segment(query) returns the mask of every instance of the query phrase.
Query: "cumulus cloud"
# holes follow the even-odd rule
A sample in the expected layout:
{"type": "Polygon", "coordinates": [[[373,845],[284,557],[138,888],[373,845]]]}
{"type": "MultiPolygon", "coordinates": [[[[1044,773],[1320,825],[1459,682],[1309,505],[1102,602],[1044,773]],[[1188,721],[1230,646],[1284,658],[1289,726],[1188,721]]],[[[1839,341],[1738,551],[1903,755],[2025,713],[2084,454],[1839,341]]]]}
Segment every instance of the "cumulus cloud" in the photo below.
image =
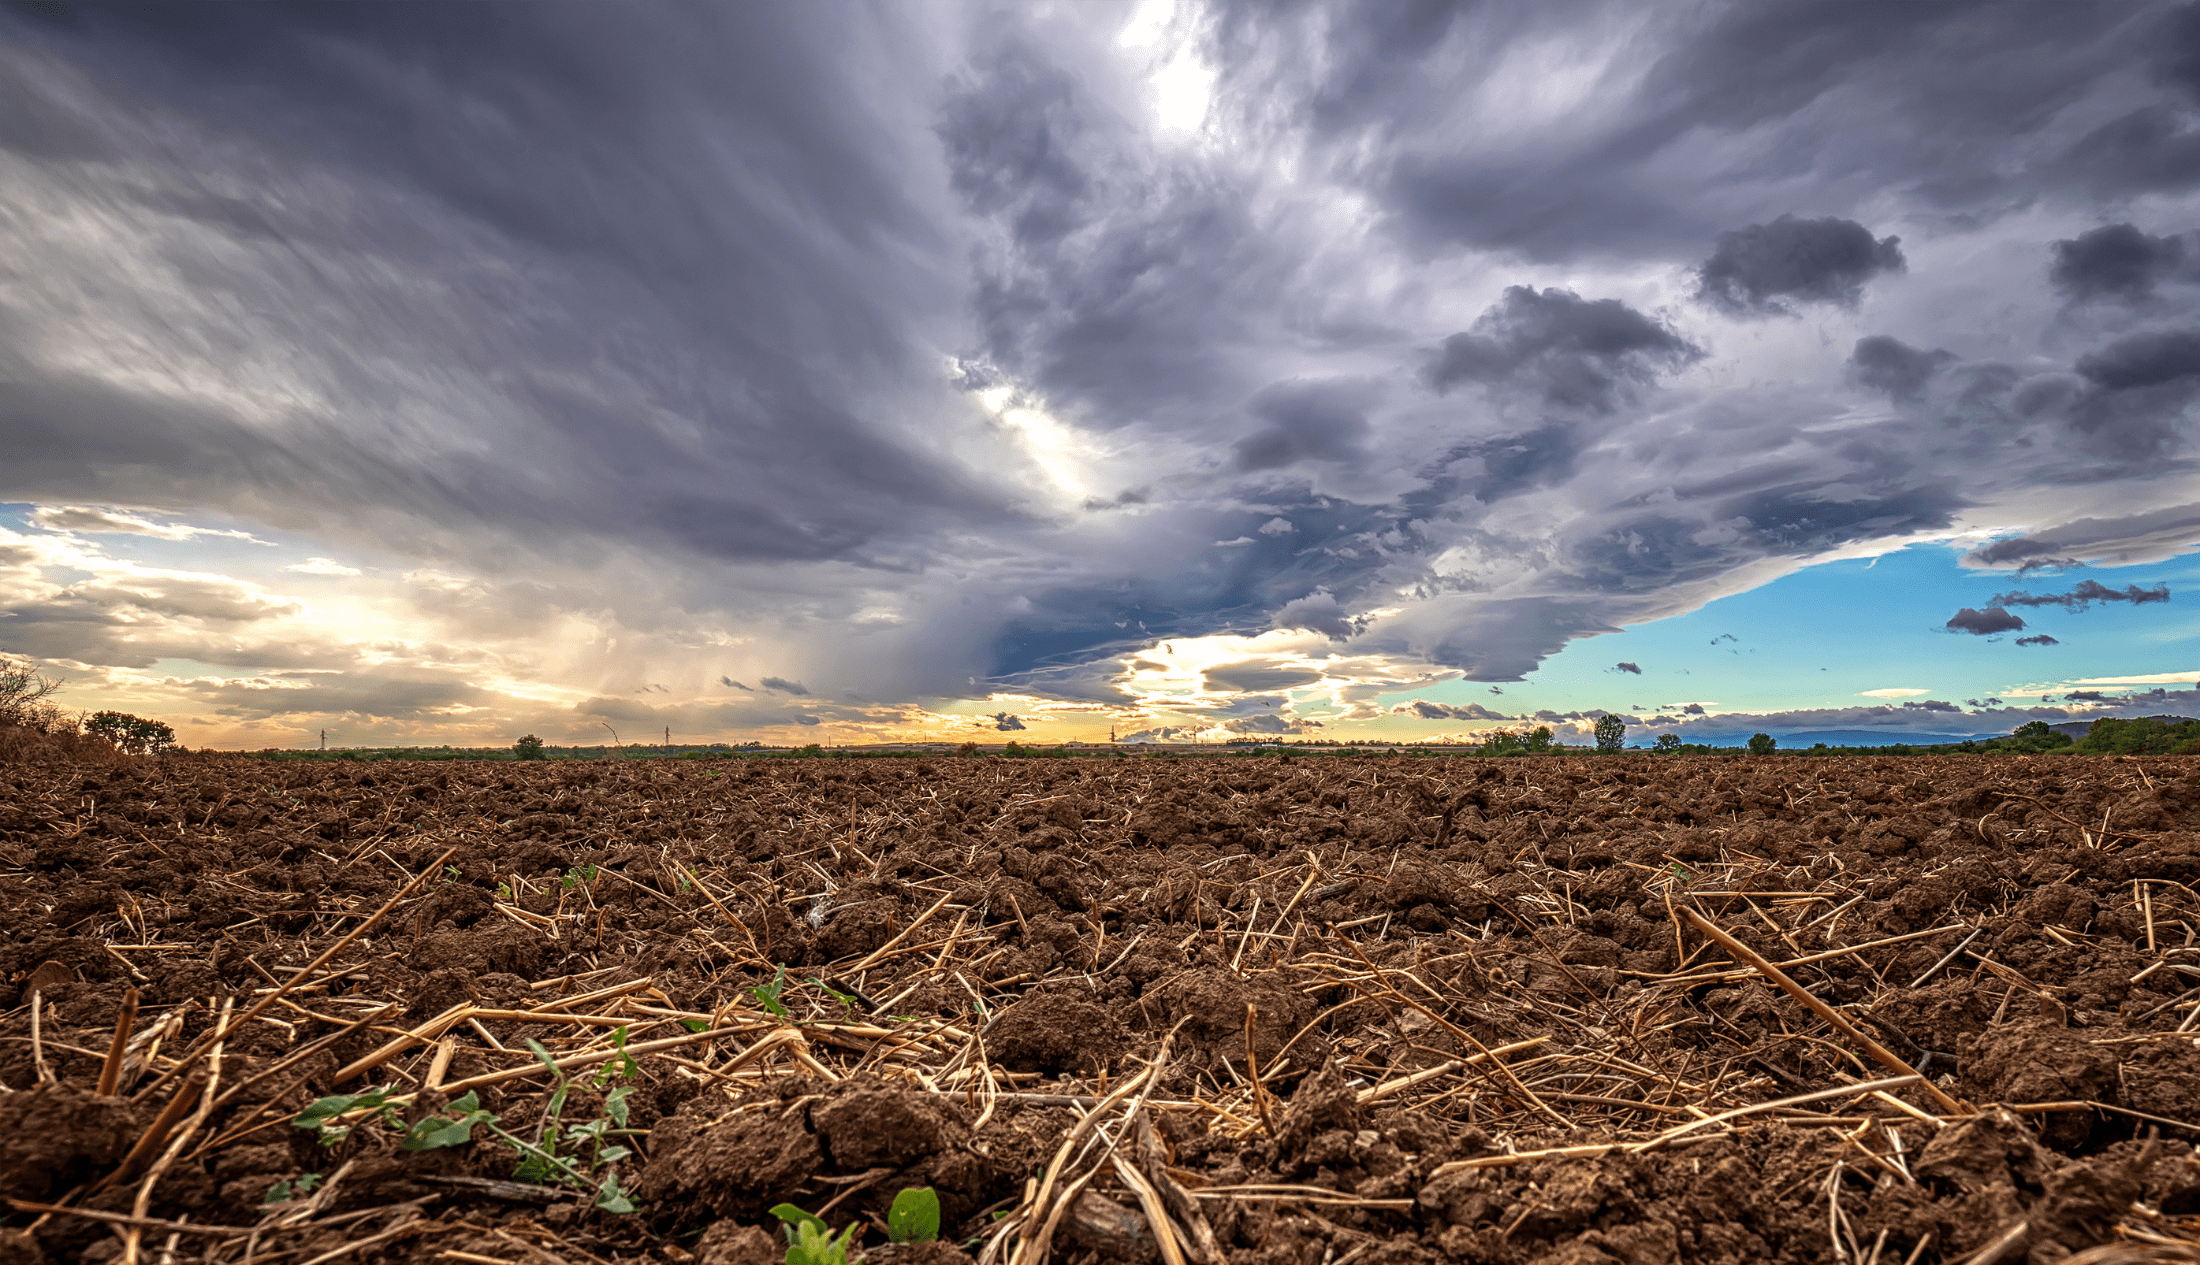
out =
{"type": "Polygon", "coordinates": [[[750,687],[723,674],[720,678],[720,686],[741,690],[745,692],[754,692],[750,687]]]}
{"type": "Polygon", "coordinates": [[[1785,214],[1774,221],[1721,233],[1712,254],[1698,269],[1698,298],[1733,315],[1795,315],[1794,303],[1820,303],[1853,308],[1860,301],[1865,284],[1879,275],[1904,272],[1907,264],[1896,236],[1875,240],[1870,230],[1857,222],[1836,217],[1801,219],[1785,214]]]}
{"type": "Polygon", "coordinates": [[[2060,644],[2059,639],[2047,634],[2037,634],[2028,636],[2017,638],[2015,644],[2021,646],[2043,646],[2060,644]]]}
{"type": "Polygon", "coordinates": [[[2133,302],[2152,298],[2158,283],[2182,270],[2186,254],[2185,242],[2176,237],[2152,237],[2127,222],[2102,226],[2070,239],[2053,241],[2050,281],[2069,300],[2079,303],[2106,300],[2133,302]]]}
{"type": "Polygon", "coordinates": [[[1964,607],[1948,620],[1945,626],[1949,630],[1979,636],[1985,636],[2023,629],[2026,623],[2021,617],[2015,616],[1999,605],[1992,605],[1982,610],[1964,607]]]}
{"type": "Polygon", "coordinates": [[[765,690],[783,693],[794,696],[807,696],[810,692],[808,688],[799,682],[788,680],[773,676],[761,677],[759,683],[765,690]]]}
{"type": "Polygon", "coordinates": [[[1021,731],[1027,728],[1020,717],[1006,712],[994,714],[987,718],[993,722],[993,728],[999,731],[1021,731]]]}
{"type": "Polygon", "coordinates": [[[1320,633],[1333,640],[1345,640],[1358,631],[1360,626],[1346,611],[1336,597],[1325,589],[1318,589],[1312,593],[1285,603],[1277,611],[1272,622],[1274,627],[1285,629],[1303,629],[1320,633]]]}
{"type": "Polygon", "coordinates": [[[1615,665],[1614,671],[1636,675],[1642,675],[1642,669],[1635,663],[1622,661],[1615,665]]]}

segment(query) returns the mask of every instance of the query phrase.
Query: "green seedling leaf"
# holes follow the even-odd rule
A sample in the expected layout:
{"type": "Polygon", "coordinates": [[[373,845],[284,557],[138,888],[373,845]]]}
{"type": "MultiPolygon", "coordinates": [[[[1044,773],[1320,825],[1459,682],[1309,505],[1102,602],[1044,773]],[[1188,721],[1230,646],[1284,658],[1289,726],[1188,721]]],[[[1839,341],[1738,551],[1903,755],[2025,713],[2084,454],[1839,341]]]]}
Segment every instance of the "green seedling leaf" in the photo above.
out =
{"type": "Polygon", "coordinates": [[[540,1042],[532,1038],[526,1038],[525,1043],[530,1051],[554,1077],[562,1075],[554,1058],[540,1042]]]}
{"type": "Polygon", "coordinates": [[[323,1177],[317,1173],[307,1173],[292,1179],[277,1181],[271,1185],[263,1201],[264,1205],[284,1203],[309,1193],[320,1185],[323,1177]]]}
{"type": "Polygon", "coordinates": [[[605,1098],[605,1110],[612,1123],[620,1130],[628,1127],[630,1109],[627,1100],[633,1091],[631,1086],[612,1090],[605,1098]]]}
{"type": "Polygon", "coordinates": [[[682,1019],[678,1021],[689,1033],[703,1032],[708,1025],[702,1020],[682,1019]]]}
{"type": "Polygon", "coordinates": [[[457,1117],[437,1116],[426,1118],[416,1123],[401,1142],[401,1149],[417,1151],[470,1144],[474,1125],[484,1123],[495,1125],[499,1119],[496,1114],[479,1109],[478,1093],[469,1092],[449,1106],[460,1113],[457,1117]]]}
{"type": "Polygon", "coordinates": [[[358,1110],[375,1110],[386,1119],[394,1121],[394,1109],[388,1103],[391,1087],[385,1086],[354,1095],[332,1095],[315,1100],[293,1119],[294,1127],[316,1131],[321,1144],[331,1147],[348,1135],[351,1127],[338,1122],[339,1117],[358,1110]]]}
{"type": "Polygon", "coordinates": [[[895,1198],[888,1213],[889,1240],[895,1243],[906,1243],[932,1241],[938,1238],[941,1217],[940,1206],[936,1193],[931,1187],[902,1189],[895,1198]]]}
{"type": "Polygon", "coordinates": [[[597,1190],[594,1205],[598,1209],[616,1214],[628,1214],[636,1211],[635,1206],[619,1186],[616,1174],[606,1174],[597,1190]]]}
{"type": "Polygon", "coordinates": [[[798,1242],[797,1229],[804,1226],[812,1226],[822,1234],[829,1234],[829,1227],[822,1219],[792,1204],[782,1203],[771,1207],[768,1211],[784,1223],[783,1228],[791,1248],[798,1242]]]}
{"type": "Polygon", "coordinates": [[[813,1217],[797,1226],[788,1228],[790,1246],[785,1259],[788,1265],[847,1265],[849,1249],[855,1235],[860,1229],[860,1223],[852,1223],[838,1236],[832,1236],[818,1219],[813,1217]]]}

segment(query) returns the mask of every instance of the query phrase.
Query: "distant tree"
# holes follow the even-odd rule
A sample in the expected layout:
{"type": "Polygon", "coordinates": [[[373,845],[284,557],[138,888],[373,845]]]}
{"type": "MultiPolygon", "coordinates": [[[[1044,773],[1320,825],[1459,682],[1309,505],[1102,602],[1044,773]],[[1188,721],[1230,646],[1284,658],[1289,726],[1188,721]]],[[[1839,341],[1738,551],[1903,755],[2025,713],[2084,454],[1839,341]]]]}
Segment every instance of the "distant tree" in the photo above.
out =
{"type": "Polygon", "coordinates": [[[1752,735],[1748,742],[1748,750],[1754,755],[1768,755],[1774,752],[1777,745],[1776,740],[1771,736],[1762,732],[1752,735]]]}
{"type": "Polygon", "coordinates": [[[159,754],[172,748],[176,744],[172,728],[164,723],[124,713],[108,710],[93,714],[84,724],[85,732],[112,743],[115,747],[130,754],[159,754]]]}
{"type": "Polygon", "coordinates": [[[2093,722],[2087,734],[2075,744],[2075,751],[2088,754],[2188,754],[2200,751],[2200,721],[2175,719],[2142,718],[2126,720],[2103,718],[2093,722]]]}
{"type": "Polygon", "coordinates": [[[1674,734],[1669,733],[1658,736],[1653,745],[1653,750],[1662,753],[1669,753],[1678,752],[1682,745],[1680,738],[1674,734]]]}
{"type": "Polygon", "coordinates": [[[2018,727],[2007,739],[1997,740],[1995,746],[2001,750],[2023,753],[2036,753],[2073,747],[2073,739],[2068,735],[2057,731],[2045,721],[2035,720],[2018,727]]]}
{"type": "Polygon", "coordinates": [[[1596,748],[1599,752],[1616,753],[1623,749],[1625,722],[1619,715],[1609,713],[1597,720],[1594,730],[1596,748]]]}
{"type": "Polygon", "coordinates": [[[516,760],[526,761],[546,759],[543,739],[530,733],[519,738],[513,745],[516,760]]]}

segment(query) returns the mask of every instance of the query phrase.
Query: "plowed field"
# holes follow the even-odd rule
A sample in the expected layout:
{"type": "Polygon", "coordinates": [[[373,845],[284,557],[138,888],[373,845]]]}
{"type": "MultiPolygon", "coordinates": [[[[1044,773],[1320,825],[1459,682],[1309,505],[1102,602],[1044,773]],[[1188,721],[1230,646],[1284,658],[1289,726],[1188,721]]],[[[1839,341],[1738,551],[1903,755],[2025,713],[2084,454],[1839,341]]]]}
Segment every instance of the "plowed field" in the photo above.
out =
{"type": "Polygon", "coordinates": [[[0,767],[0,1007],[0,1261],[767,1261],[785,1251],[768,1208],[784,1201],[851,1224],[871,1260],[1392,1262],[1949,1261],[2199,1260],[2200,964],[2200,758],[1948,757],[1869,759],[1627,757],[799,760],[307,765],[196,757],[0,767]],[[937,1193],[942,1243],[885,1247],[887,1206],[914,1186],[937,1193]],[[292,1123],[318,1098],[374,1092],[324,1132],[292,1123]]]}

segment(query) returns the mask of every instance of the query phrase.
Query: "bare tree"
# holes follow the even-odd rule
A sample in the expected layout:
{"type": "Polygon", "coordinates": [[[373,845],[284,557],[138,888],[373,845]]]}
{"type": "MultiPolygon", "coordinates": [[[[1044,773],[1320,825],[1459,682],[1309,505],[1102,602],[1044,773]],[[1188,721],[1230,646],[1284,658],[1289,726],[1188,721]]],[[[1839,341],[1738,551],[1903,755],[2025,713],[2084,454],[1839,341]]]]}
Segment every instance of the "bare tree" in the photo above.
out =
{"type": "Polygon", "coordinates": [[[29,729],[44,733],[74,731],[75,726],[56,705],[46,701],[63,683],[38,671],[30,660],[0,654],[0,725],[29,729]]]}

